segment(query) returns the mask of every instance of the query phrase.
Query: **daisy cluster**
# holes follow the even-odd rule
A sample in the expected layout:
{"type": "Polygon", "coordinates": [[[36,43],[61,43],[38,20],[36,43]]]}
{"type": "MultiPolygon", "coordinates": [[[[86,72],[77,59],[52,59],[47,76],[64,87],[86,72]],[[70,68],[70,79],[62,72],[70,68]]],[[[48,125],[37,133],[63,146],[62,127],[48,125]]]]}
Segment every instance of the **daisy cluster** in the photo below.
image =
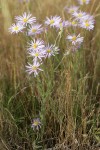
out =
{"type": "MultiPolygon", "coordinates": [[[[29,12],[27,15],[26,11],[22,16],[19,16],[15,17],[15,22],[17,23],[12,24],[12,25],[9,29],[9,30],[12,34],[14,33],[18,34],[20,32],[25,33],[25,35],[30,37],[31,39],[28,43],[27,49],[28,55],[31,59],[31,63],[28,62],[28,65],[26,65],[26,71],[30,74],[34,73],[35,78],[36,77],[40,71],[44,71],[39,67],[43,64],[44,59],[51,58],[49,57],[54,56],[59,53],[59,49],[56,45],[47,43],[45,40],[45,43],[42,39],[38,38],[37,39],[37,35],[42,34],[40,33],[45,32],[45,28],[42,25],[42,24],[37,23],[36,18],[37,17],[32,17],[32,16],[29,12]]],[[[59,21],[60,18],[59,17],[55,17],[56,21],[59,21]]]]}
{"type": "Polygon", "coordinates": [[[59,35],[59,33],[62,33],[62,37],[64,32],[66,33],[66,29],[67,31],[71,31],[71,33],[70,34],[66,34],[66,38],[65,40],[69,42],[71,49],[71,51],[75,51],[79,49],[83,43],[84,37],[81,36],[81,33],[75,33],[76,29],[79,28],[83,29],[88,30],[88,31],[93,30],[95,21],[93,16],[84,11],[80,10],[80,5],[89,4],[90,0],[77,0],[79,4],[78,6],[72,6],[63,8],[65,9],[65,10],[70,16],[68,20],[64,20],[59,16],[55,15],[55,16],[46,17],[45,21],[41,24],[37,23],[37,21],[36,17],[33,17],[32,14],[28,13],[25,12],[22,16],[16,16],[15,18],[15,22],[9,29],[9,30],[12,34],[14,33],[18,34],[20,32],[24,33],[27,37],[30,37],[27,39],[30,39],[27,44],[27,52],[30,59],[28,60],[31,60],[31,64],[29,61],[28,64],[26,66],[26,71],[30,74],[32,74],[33,73],[35,77],[37,76],[39,72],[44,71],[41,68],[45,59],[52,57],[50,56],[56,56],[54,55],[59,54],[60,49],[55,44],[51,44],[47,42],[46,36],[41,36],[46,38],[43,41],[40,37],[41,34],[46,34],[47,31],[48,33],[50,28],[51,28],[55,29],[58,34],[56,35],[59,35]],[[69,30],[69,28],[73,28],[74,30],[69,30]],[[73,31],[75,32],[72,33],[72,31],[73,31]]]}

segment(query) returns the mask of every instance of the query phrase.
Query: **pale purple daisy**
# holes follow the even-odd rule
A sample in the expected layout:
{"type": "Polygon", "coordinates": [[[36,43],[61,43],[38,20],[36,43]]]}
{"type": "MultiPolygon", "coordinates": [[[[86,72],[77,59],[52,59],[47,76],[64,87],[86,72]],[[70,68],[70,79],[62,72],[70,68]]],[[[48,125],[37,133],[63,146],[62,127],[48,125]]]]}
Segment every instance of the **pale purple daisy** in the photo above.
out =
{"type": "Polygon", "coordinates": [[[42,61],[42,58],[44,58],[46,54],[46,51],[42,49],[36,49],[38,50],[34,50],[30,52],[29,53],[30,56],[33,57],[33,61],[39,61],[37,60],[42,61]]]}
{"type": "Polygon", "coordinates": [[[29,46],[28,50],[31,51],[39,49],[43,49],[45,46],[44,45],[44,41],[39,39],[36,40],[36,39],[33,40],[29,42],[31,43],[28,43],[29,46]]]}
{"type": "Polygon", "coordinates": [[[93,17],[94,16],[87,15],[85,18],[80,20],[80,27],[84,28],[88,30],[93,30],[95,21],[93,17]]]}
{"type": "Polygon", "coordinates": [[[72,41],[72,45],[81,44],[82,43],[84,38],[80,36],[80,33],[77,37],[74,33],[73,35],[68,35],[67,38],[71,43],[72,41]]]}
{"type": "Polygon", "coordinates": [[[30,36],[38,34],[42,34],[40,33],[43,32],[43,29],[41,24],[35,24],[31,26],[28,30],[28,35],[30,36]]]}
{"type": "Polygon", "coordinates": [[[50,25],[50,27],[54,27],[62,21],[63,20],[59,17],[61,16],[51,16],[50,18],[46,17],[45,25],[46,23],[46,25],[50,25]]]}
{"type": "Polygon", "coordinates": [[[60,23],[56,25],[57,30],[58,29],[61,29],[67,27],[69,27],[71,25],[69,21],[61,21],[63,22],[58,22],[60,23]]]}
{"type": "Polygon", "coordinates": [[[33,128],[34,131],[35,129],[38,130],[41,128],[41,122],[39,118],[34,118],[36,119],[33,119],[31,127],[33,128]]]}
{"type": "Polygon", "coordinates": [[[32,17],[32,14],[28,13],[28,15],[25,11],[25,14],[24,12],[22,16],[16,16],[15,19],[18,23],[25,25],[30,24],[32,24],[36,22],[36,17],[32,17]]]}
{"type": "Polygon", "coordinates": [[[79,24],[77,20],[75,19],[74,19],[70,21],[70,26],[77,27],[79,24]]]}
{"type": "Polygon", "coordinates": [[[9,32],[13,33],[17,33],[16,34],[18,33],[23,31],[22,30],[24,29],[24,26],[18,23],[14,24],[11,24],[13,25],[9,28],[9,32]]]}
{"type": "Polygon", "coordinates": [[[85,4],[89,4],[90,0],[78,0],[79,4],[81,5],[85,4]]]}
{"type": "Polygon", "coordinates": [[[54,45],[50,45],[48,44],[45,48],[46,53],[46,57],[48,57],[48,58],[52,56],[54,56],[59,53],[59,48],[54,45]]]}
{"type": "Polygon", "coordinates": [[[77,6],[73,6],[69,7],[67,6],[66,5],[65,10],[67,10],[67,12],[72,14],[73,13],[77,11],[78,11],[79,7],[77,6]]]}
{"type": "Polygon", "coordinates": [[[72,15],[76,18],[76,20],[84,19],[87,14],[86,13],[81,11],[76,11],[78,12],[74,12],[72,15]]]}
{"type": "Polygon", "coordinates": [[[29,74],[29,75],[33,73],[34,73],[35,78],[36,77],[40,71],[44,71],[40,68],[39,68],[41,64],[39,62],[35,61],[34,60],[33,64],[27,63],[29,64],[25,67],[28,68],[26,70],[29,74]]]}
{"type": "Polygon", "coordinates": [[[71,25],[69,21],[65,21],[63,22],[64,26],[65,27],[69,27],[71,25]]]}

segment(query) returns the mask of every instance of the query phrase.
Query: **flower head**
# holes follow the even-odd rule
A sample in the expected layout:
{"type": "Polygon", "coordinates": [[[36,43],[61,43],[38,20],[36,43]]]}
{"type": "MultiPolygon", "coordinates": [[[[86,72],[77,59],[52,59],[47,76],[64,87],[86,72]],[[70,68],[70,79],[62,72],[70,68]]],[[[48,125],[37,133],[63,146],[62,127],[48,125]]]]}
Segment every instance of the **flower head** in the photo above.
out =
{"type": "Polygon", "coordinates": [[[48,58],[52,56],[56,56],[54,55],[58,54],[59,48],[54,45],[50,45],[48,44],[45,48],[46,53],[46,57],[48,57],[48,58]]]}
{"type": "Polygon", "coordinates": [[[93,16],[87,15],[85,18],[80,20],[80,27],[84,28],[88,30],[93,30],[94,26],[94,21],[95,23],[93,16]]]}
{"type": "Polygon", "coordinates": [[[34,131],[35,129],[38,130],[39,130],[40,127],[41,129],[41,122],[39,118],[34,118],[36,119],[33,119],[31,127],[32,127],[34,131]]]}
{"type": "Polygon", "coordinates": [[[25,25],[30,24],[34,24],[32,23],[36,22],[36,17],[30,17],[33,16],[29,13],[28,15],[26,12],[21,16],[16,16],[15,19],[18,23],[25,25]]]}
{"type": "Polygon", "coordinates": [[[72,14],[73,13],[77,11],[78,11],[79,7],[77,6],[72,6],[70,7],[65,7],[65,10],[67,10],[67,12],[72,14]]]}
{"type": "Polygon", "coordinates": [[[41,64],[39,62],[35,61],[34,60],[33,64],[28,63],[27,67],[26,65],[27,70],[26,70],[29,74],[29,75],[33,73],[34,73],[35,78],[41,70],[42,72],[43,70],[39,68],[41,64]]]}
{"type": "Polygon", "coordinates": [[[57,29],[61,29],[67,27],[71,26],[70,25],[70,22],[68,21],[61,21],[63,22],[59,22],[56,26],[57,29]]]}
{"type": "Polygon", "coordinates": [[[50,27],[54,27],[60,23],[61,21],[61,20],[60,16],[51,16],[49,19],[47,16],[45,23],[46,25],[50,25],[50,27]]]}
{"type": "Polygon", "coordinates": [[[33,57],[33,61],[39,61],[37,60],[42,61],[42,58],[44,58],[46,54],[45,50],[41,49],[38,49],[34,50],[30,52],[29,53],[30,56],[33,57]]]}
{"type": "Polygon", "coordinates": [[[85,4],[89,4],[90,0],[78,0],[79,4],[81,5],[85,4]]]}
{"type": "Polygon", "coordinates": [[[9,32],[13,33],[17,33],[22,32],[22,31],[24,28],[24,26],[18,23],[14,24],[11,24],[13,25],[9,28],[9,32]]]}
{"type": "Polygon", "coordinates": [[[85,38],[81,37],[80,38],[80,33],[77,37],[74,33],[73,35],[68,35],[67,38],[71,43],[72,41],[72,45],[80,44],[79,45],[84,41],[82,40],[85,38]]]}
{"type": "Polygon", "coordinates": [[[79,24],[77,20],[75,19],[74,19],[70,21],[70,25],[74,27],[77,27],[79,24]]]}
{"type": "Polygon", "coordinates": [[[28,35],[30,36],[38,34],[42,34],[40,33],[44,30],[43,29],[41,24],[35,24],[31,26],[28,30],[28,35]]]}
{"type": "Polygon", "coordinates": [[[86,13],[81,11],[76,11],[78,12],[74,12],[73,15],[76,19],[77,20],[84,19],[86,17],[86,13]]]}
{"type": "Polygon", "coordinates": [[[30,41],[28,50],[31,51],[39,49],[43,49],[45,46],[44,45],[44,41],[39,39],[36,40],[35,38],[34,40],[30,41]]]}

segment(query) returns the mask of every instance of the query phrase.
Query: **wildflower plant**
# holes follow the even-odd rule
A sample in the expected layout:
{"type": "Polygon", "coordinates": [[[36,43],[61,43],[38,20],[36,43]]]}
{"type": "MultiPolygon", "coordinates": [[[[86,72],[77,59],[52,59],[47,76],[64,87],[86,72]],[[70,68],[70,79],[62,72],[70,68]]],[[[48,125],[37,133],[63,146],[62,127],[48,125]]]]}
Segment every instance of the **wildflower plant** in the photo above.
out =
{"type": "MultiPolygon", "coordinates": [[[[70,28],[82,28],[88,30],[93,30],[95,21],[94,22],[94,17],[87,13],[82,11],[79,6],[69,6],[71,7],[66,7],[64,8],[66,12],[70,14],[70,18],[68,20],[64,20],[59,16],[55,15],[55,16],[46,17],[46,18],[43,24],[41,24],[37,23],[36,18],[37,17],[33,17],[32,14],[24,12],[22,15],[23,16],[17,16],[15,17],[15,21],[16,23],[12,25],[9,29],[10,32],[13,33],[17,34],[20,32],[25,33],[26,37],[30,36],[30,38],[28,38],[27,50],[28,56],[29,58],[30,56],[31,60],[26,66],[27,69],[25,70],[30,74],[32,74],[33,73],[35,77],[37,76],[39,72],[44,71],[41,68],[45,59],[49,59],[50,57],[60,53],[60,49],[59,48],[56,44],[56,41],[53,45],[53,43],[48,43],[47,39],[41,40],[43,39],[37,38],[37,35],[41,35],[43,33],[45,34],[50,31],[48,27],[52,28],[53,27],[58,33],[58,35],[62,34],[63,37],[64,30],[66,34],[66,39],[64,40],[70,41],[68,42],[72,44],[71,46],[72,52],[80,48],[83,42],[84,37],[79,33],[76,36],[76,33],[67,33],[66,30],[68,30],[68,28],[70,32],[70,28]]],[[[78,0],[79,4],[81,5],[84,3],[88,4],[91,1],[87,0],[78,0]]]]}
{"type": "MultiPolygon", "coordinates": [[[[45,72],[45,67],[47,61],[52,57],[59,56],[62,50],[60,45],[60,41],[61,37],[64,37],[64,42],[66,43],[63,56],[65,57],[76,52],[80,49],[83,44],[83,41],[85,41],[84,33],[81,31],[85,31],[84,30],[88,32],[94,29],[95,20],[93,16],[81,9],[80,5],[87,4],[91,1],[87,0],[78,0],[79,4],[79,6],[72,6],[68,7],[68,6],[64,8],[65,12],[65,19],[62,17],[56,15],[47,17],[45,17],[45,20],[41,23],[37,22],[37,21],[36,17],[32,16],[32,14],[26,12],[21,15],[23,16],[16,16],[15,19],[15,24],[14,24],[9,28],[9,32],[15,34],[20,34],[20,33],[27,37],[27,42],[26,46],[27,50],[27,59],[28,61],[25,67],[26,71],[29,75],[30,76],[37,77],[44,72],[45,72]],[[56,35],[55,41],[52,44],[48,39],[47,34],[54,31],[55,31],[56,35]],[[69,18],[66,19],[66,13],[68,14],[69,18]],[[70,46],[67,50],[67,45],[70,46]]],[[[38,130],[41,128],[41,122],[39,118],[34,118],[36,119],[33,119],[31,127],[32,127],[34,131],[35,129],[38,130]]],[[[58,63],[57,66],[59,65],[58,63]]]]}
{"type": "MultiPolygon", "coordinates": [[[[74,52],[78,50],[81,46],[83,42],[83,40],[85,40],[83,35],[80,32],[76,33],[75,32],[77,28],[80,29],[93,30],[95,21],[93,16],[82,10],[80,10],[80,6],[72,6],[68,7],[68,6],[64,8],[66,14],[67,13],[68,13],[70,17],[69,16],[68,20],[64,19],[59,16],[55,15],[55,16],[46,17],[46,18],[42,24],[38,23],[36,17],[32,16],[32,14],[24,12],[22,15],[23,16],[16,16],[15,19],[15,24],[11,24],[13,25],[9,28],[9,32],[15,34],[23,33],[26,37],[27,35],[27,52],[29,60],[27,63],[26,68],[26,72],[28,72],[30,76],[32,74],[35,76],[33,77],[37,77],[39,73],[44,71],[42,68],[44,64],[45,66],[44,60],[49,59],[54,56],[60,53],[59,42],[57,46],[57,40],[60,35],[60,38],[65,34],[66,34],[65,42],[70,44],[70,52],[74,52]],[[49,33],[50,28],[53,28],[57,33],[57,38],[54,43],[49,43],[49,42],[46,37],[47,37],[47,33],[49,33]],[[43,38],[44,39],[40,38],[42,34],[44,34],[43,38]]],[[[91,1],[87,0],[78,0],[78,1],[81,6],[84,2],[84,4],[87,4],[91,1]]],[[[69,52],[65,50],[64,57],[66,53],[69,54],[71,54],[69,52]]],[[[59,41],[60,43],[60,39],[59,38],[59,41]]]]}

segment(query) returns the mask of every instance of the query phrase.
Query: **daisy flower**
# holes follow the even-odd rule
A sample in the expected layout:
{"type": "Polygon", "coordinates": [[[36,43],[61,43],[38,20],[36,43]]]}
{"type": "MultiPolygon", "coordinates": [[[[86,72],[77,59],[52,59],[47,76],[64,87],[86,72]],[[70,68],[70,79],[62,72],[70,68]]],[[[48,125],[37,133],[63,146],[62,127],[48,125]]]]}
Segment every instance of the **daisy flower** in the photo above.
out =
{"type": "Polygon", "coordinates": [[[54,45],[50,45],[48,44],[45,48],[46,53],[46,57],[48,57],[48,58],[52,56],[56,56],[54,55],[58,54],[59,48],[54,45]]]}
{"type": "Polygon", "coordinates": [[[70,25],[74,27],[77,27],[78,25],[78,21],[75,19],[74,19],[70,21],[70,25]]]}
{"type": "Polygon", "coordinates": [[[12,24],[12,25],[9,29],[9,33],[10,31],[12,35],[12,33],[17,33],[22,32],[22,31],[24,28],[24,26],[18,23],[14,24],[12,24]]]}
{"type": "Polygon", "coordinates": [[[31,26],[28,30],[28,35],[30,36],[38,34],[42,34],[40,33],[44,30],[43,29],[41,24],[35,24],[31,26]]]}
{"type": "Polygon", "coordinates": [[[29,75],[33,73],[34,73],[35,78],[36,77],[40,71],[44,71],[40,68],[39,68],[41,64],[39,62],[35,61],[34,60],[33,64],[27,63],[29,64],[25,67],[28,68],[26,70],[29,74],[29,75]]]}
{"type": "Polygon", "coordinates": [[[70,7],[65,7],[65,10],[67,10],[67,12],[72,14],[73,13],[77,11],[78,11],[79,7],[77,6],[72,6],[70,7]]]}
{"type": "Polygon", "coordinates": [[[61,22],[61,20],[60,16],[51,16],[50,18],[46,17],[45,25],[46,23],[46,25],[50,25],[50,27],[54,27],[61,22]]]}
{"type": "Polygon", "coordinates": [[[81,44],[82,43],[84,38],[82,37],[80,37],[80,33],[77,37],[74,33],[73,35],[68,35],[67,38],[71,43],[72,41],[72,45],[81,44]]]}
{"type": "Polygon", "coordinates": [[[45,50],[41,49],[39,49],[29,52],[29,55],[32,56],[34,61],[38,61],[38,60],[42,61],[42,58],[44,58],[46,54],[45,50]]]}
{"type": "Polygon", "coordinates": [[[81,5],[85,4],[89,4],[90,0],[78,0],[79,4],[81,5]]]}
{"type": "Polygon", "coordinates": [[[71,25],[69,21],[63,21],[63,26],[65,27],[69,27],[71,25]]]}
{"type": "Polygon", "coordinates": [[[22,16],[16,16],[15,19],[18,23],[25,25],[30,24],[34,24],[32,23],[36,22],[36,17],[30,17],[33,16],[29,13],[28,15],[25,11],[25,14],[24,12],[22,16]]]}
{"type": "Polygon", "coordinates": [[[70,26],[70,22],[68,21],[61,21],[63,22],[58,22],[60,23],[56,25],[56,28],[59,29],[63,28],[68,27],[70,26]]]}
{"type": "Polygon", "coordinates": [[[76,19],[77,20],[84,19],[86,15],[86,13],[81,11],[77,11],[79,12],[74,12],[73,15],[76,19]]]}
{"type": "Polygon", "coordinates": [[[28,50],[31,51],[39,49],[43,49],[45,46],[44,45],[44,41],[39,39],[35,40],[35,39],[31,41],[30,42],[29,44],[28,42],[29,46],[28,50]]]}
{"type": "Polygon", "coordinates": [[[80,27],[84,28],[88,30],[93,30],[94,26],[94,21],[95,23],[93,16],[87,15],[87,17],[83,18],[85,19],[80,20],[80,27]]]}
{"type": "Polygon", "coordinates": [[[34,129],[39,130],[40,127],[41,129],[41,122],[39,118],[34,118],[36,119],[33,119],[31,127],[33,128],[33,131],[34,129]]]}

